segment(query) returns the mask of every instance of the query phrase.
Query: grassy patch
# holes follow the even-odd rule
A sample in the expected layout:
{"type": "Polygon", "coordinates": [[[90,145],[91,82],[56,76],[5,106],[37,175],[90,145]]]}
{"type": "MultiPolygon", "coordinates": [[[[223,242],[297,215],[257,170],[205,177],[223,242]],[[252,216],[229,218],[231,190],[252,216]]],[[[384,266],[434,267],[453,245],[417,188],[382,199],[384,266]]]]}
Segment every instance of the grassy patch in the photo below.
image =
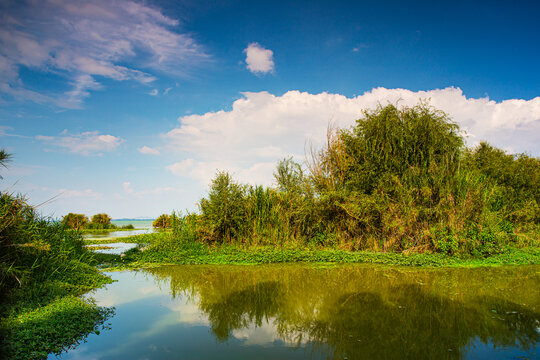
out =
{"type": "Polygon", "coordinates": [[[49,353],[59,354],[77,344],[90,333],[94,332],[99,334],[103,322],[112,314],[112,310],[108,308],[97,307],[92,302],[73,296],[66,296],[58,299],[42,307],[22,312],[9,318],[4,325],[8,328],[6,342],[4,349],[5,354],[14,359],[45,359],[49,353]]]}
{"type": "Polygon", "coordinates": [[[529,247],[520,249],[510,248],[499,254],[486,257],[475,257],[468,255],[448,255],[437,253],[401,253],[362,251],[353,251],[327,248],[305,247],[247,246],[228,245],[210,246],[198,242],[192,243],[178,243],[174,241],[174,237],[167,234],[155,234],[151,241],[145,242],[150,245],[143,250],[135,248],[128,251],[122,256],[116,255],[96,254],[103,267],[110,269],[119,269],[155,266],[165,264],[256,264],[304,262],[309,263],[360,263],[393,265],[438,267],[445,266],[475,266],[540,264],[540,247],[529,247]]]}

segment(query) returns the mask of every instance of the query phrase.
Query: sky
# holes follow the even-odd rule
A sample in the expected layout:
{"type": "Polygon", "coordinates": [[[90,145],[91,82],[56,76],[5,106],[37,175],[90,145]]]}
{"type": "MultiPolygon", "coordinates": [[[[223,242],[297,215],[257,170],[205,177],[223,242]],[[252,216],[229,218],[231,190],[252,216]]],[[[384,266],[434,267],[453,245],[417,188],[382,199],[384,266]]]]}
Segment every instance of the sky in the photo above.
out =
{"type": "Polygon", "coordinates": [[[272,186],[276,162],[289,155],[302,162],[309,147],[322,147],[328,126],[349,128],[364,110],[391,103],[410,107],[427,98],[431,105],[446,112],[461,128],[470,147],[484,140],[509,152],[540,156],[540,2],[534,1],[264,1],[142,1],[0,0],[0,146],[14,156],[7,169],[0,168],[0,191],[24,195],[44,216],[59,218],[70,212],[92,215],[103,211],[115,218],[156,217],[162,213],[195,211],[216,171],[229,171],[238,182],[272,186]]]}

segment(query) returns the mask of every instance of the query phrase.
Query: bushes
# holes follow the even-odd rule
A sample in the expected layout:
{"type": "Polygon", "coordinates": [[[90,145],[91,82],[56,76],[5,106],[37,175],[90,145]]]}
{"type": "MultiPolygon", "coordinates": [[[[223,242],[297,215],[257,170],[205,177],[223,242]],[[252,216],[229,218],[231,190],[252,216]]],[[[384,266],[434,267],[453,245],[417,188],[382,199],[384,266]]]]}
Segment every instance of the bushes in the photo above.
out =
{"type": "Polygon", "coordinates": [[[202,199],[200,202],[201,216],[203,221],[208,228],[208,240],[221,242],[239,238],[243,224],[247,219],[247,214],[245,200],[246,187],[236,183],[228,173],[223,172],[219,172],[211,183],[208,199],[202,199]]]}
{"type": "Polygon", "coordinates": [[[69,213],[63,217],[62,222],[63,223],[65,227],[72,229],[79,230],[83,229],[88,223],[89,221],[86,215],[82,214],[69,213]]]}
{"type": "Polygon", "coordinates": [[[169,215],[167,214],[163,214],[161,215],[153,221],[152,226],[153,228],[160,229],[166,229],[171,227],[171,219],[169,215]]]}
{"type": "Polygon", "coordinates": [[[360,250],[365,249],[392,252],[438,252],[448,254],[471,254],[477,256],[488,256],[504,252],[509,246],[538,245],[538,225],[540,217],[540,160],[526,155],[511,155],[484,143],[474,149],[465,148],[459,129],[445,114],[422,102],[416,106],[400,108],[390,105],[365,112],[351,129],[328,130],[326,147],[317,152],[311,151],[306,171],[289,157],[278,164],[275,174],[277,188],[243,185],[235,182],[228,173],[218,173],[211,183],[209,195],[200,201],[200,215],[191,215],[191,238],[208,242],[256,245],[275,245],[292,244],[360,250]]]}

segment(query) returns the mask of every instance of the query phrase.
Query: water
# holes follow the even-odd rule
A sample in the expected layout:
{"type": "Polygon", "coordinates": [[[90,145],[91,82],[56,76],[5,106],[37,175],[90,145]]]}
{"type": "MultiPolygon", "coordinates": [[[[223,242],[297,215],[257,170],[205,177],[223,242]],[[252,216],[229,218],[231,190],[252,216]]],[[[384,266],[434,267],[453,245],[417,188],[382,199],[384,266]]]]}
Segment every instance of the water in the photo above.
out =
{"type": "Polygon", "coordinates": [[[152,220],[112,220],[111,223],[119,227],[131,224],[136,228],[132,230],[128,230],[104,232],[89,233],[83,234],[83,238],[89,240],[104,240],[112,238],[118,238],[131,236],[138,235],[155,232],[156,230],[152,228],[152,220]]]}
{"type": "Polygon", "coordinates": [[[540,359],[540,266],[466,269],[414,269],[353,265],[317,268],[309,265],[270,265],[266,266],[167,266],[151,269],[110,274],[117,282],[95,292],[94,297],[99,305],[116,306],[116,315],[110,319],[110,328],[99,335],[90,335],[85,343],[63,355],[62,359],[507,359],[511,358],[540,359]]]}
{"type": "Polygon", "coordinates": [[[99,244],[87,245],[88,248],[104,246],[109,247],[105,249],[104,248],[96,250],[95,251],[99,253],[110,254],[119,255],[123,253],[128,250],[129,250],[138,246],[138,244],[134,243],[125,243],[120,242],[116,243],[112,243],[102,244],[104,245],[99,244]]]}
{"type": "Polygon", "coordinates": [[[137,229],[147,229],[152,227],[153,220],[112,220],[111,223],[119,227],[131,224],[132,225],[137,229]]]}

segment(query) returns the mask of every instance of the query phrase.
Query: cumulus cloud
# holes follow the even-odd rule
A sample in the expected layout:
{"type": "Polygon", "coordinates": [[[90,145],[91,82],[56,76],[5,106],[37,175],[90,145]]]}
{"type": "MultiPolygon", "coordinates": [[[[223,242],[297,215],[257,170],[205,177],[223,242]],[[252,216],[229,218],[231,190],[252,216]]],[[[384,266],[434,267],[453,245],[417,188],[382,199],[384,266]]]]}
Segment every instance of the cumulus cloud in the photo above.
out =
{"type": "Polygon", "coordinates": [[[185,160],[170,165],[166,168],[175,175],[197,179],[206,185],[217,169],[231,171],[241,180],[256,183],[271,183],[272,171],[276,161],[288,155],[293,155],[301,162],[304,158],[305,146],[311,143],[317,148],[324,144],[327,127],[331,123],[340,128],[350,127],[361,116],[364,109],[374,109],[378,104],[385,105],[389,103],[410,106],[417,104],[420,99],[430,99],[431,105],[444,111],[466,131],[468,144],[473,146],[484,139],[499,147],[512,149],[518,152],[528,152],[534,155],[540,154],[540,97],[529,100],[512,99],[498,102],[485,98],[467,98],[458,87],[416,92],[404,89],[377,88],[353,98],[330,93],[312,94],[306,92],[290,91],[279,97],[266,92],[243,93],[243,97],[232,104],[232,110],[179,117],[180,125],[164,135],[170,148],[183,154],[185,160]]]}
{"type": "Polygon", "coordinates": [[[101,155],[105,152],[113,152],[124,140],[118,137],[111,135],[101,134],[96,131],[86,132],[78,134],[69,134],[66,130],[59,136],[49,136],[39,135],[35,138],[46,144],[66,149],[71,152],[87,156],[90,155],[101,155]]]}
{"type": "Polygon", "coordinates": [[[246,54],[246,59],[247,69],[254,73],[266,73],[274,71],[273,51],[262,47],[257,43],[255,42],[248,45],[248,46],[244,51],[246,54]]]}
{"type": "Polygon", "coordinates": [[[119,81],[132,80],[145,84],[155,80],[155,76],[150,73],[156,71],[184,77],[209,56],[189,34],[180,32],[180,22],[163,14],[158,8],[129,0],[108,1],[58,0],[7,2],[0,5],[0,91],[16,99],[28,100],[39,103],[51,103],[62,108],[80,108],[84,98],[89,95],[89,91],[100,88],[95,77],[103,77],[119,81]],[[31,90],[20,80],[19,71],[22,66],[38,71],[66,76],[65,86],[71,88],[61,93],[44,93],[31,90]]]}
{"type": "Polygon", "coordinates": [[[143,154],[158,155],[160,154],[159,150],[146,146],[144,146],[140,148],[139,147],[138,151],[143,154]]]}

